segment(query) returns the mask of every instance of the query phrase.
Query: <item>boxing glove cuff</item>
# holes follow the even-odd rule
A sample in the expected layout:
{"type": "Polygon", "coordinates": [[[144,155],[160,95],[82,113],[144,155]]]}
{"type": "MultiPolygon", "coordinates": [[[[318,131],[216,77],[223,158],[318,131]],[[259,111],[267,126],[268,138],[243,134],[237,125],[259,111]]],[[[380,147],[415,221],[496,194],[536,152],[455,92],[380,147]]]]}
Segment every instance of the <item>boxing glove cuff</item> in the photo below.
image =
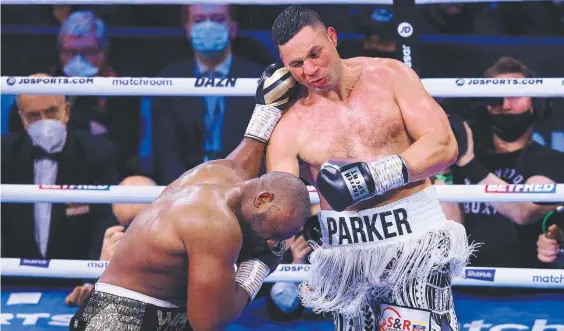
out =
{"type": "Polygon", "coordinates": [[[252,302],[260,289],[264,281],[270,273],[270,270],[268,266],[259,260],[255,259],[251,260],[244,261],[240,264],[235,276],[235,282],[245,290],[249,295],[249,303],[252,302]]]}
{"type": "Polygon", "coordinates": [[[275,127],[282,115],[282,111],[275,107],[267,105],[263,105],[257,104],[252,115],[247,128],[244,136],[258,140],[266,143],[269,139],[275,127]]]}
{"type": "Polygon", "coordinates": [[[368,164],[371,174],[374,180],[375,190],[375,195],[381,195],[389,191],[406,185],[410,181],[409,174],[406,163],[402,157],[398,155],[389,155],[381,158],[368,164]]]}

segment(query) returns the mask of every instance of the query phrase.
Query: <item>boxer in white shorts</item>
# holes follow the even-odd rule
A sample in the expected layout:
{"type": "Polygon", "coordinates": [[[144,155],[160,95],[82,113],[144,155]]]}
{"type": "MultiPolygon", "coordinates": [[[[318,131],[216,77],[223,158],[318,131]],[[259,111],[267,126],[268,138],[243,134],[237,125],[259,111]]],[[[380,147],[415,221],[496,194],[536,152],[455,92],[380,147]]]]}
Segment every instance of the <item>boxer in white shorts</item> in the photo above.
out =
{"type": "Polygon", "coordinates": [[[332,312],[337,330],[460,330],[455,313],[451,288],[451,277],[460,275],[473,249],[468,243],[464,227],[445,218],[429,177],[455,162],[458,154],[457,143],[444,111],[426,91],[416,73],[401,62],[389,59],[369,58],[341,59],[336,51],[337,35],[334,29],[326,27],[315,12],[298,6],[292,6],[282,12],[273,24],[272,37],[284,64],[303,87],[300,97],[283,116],[275,129],[267,148],[267,171],[286,171],[298,175],[300,161],[308,165],[321,199],[320,226],[323,238],[322,248],[312,253],[309,279],[301,285],[300,295],[305,306],[317,312],[332,312]]]}

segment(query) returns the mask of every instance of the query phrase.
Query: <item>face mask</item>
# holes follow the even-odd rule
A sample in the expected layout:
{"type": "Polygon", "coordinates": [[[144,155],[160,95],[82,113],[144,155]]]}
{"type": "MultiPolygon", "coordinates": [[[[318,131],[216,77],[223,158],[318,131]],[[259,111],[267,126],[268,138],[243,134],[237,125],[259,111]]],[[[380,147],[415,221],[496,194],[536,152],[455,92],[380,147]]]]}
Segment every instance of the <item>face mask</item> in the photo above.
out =
{"type": "Polygon", "coordinates": [[[64,73],[68,76],[75,77],[92,77],[98,73],[98,68],[87,61],[79,55],[77,55],[70,61],[65,65],[63,69],[64,73]]]}
{"type": "Polygon", "coordinates": [[[524,134],[534,121],[534,115],[528,111],[521,114],[509,114],[489,115],[492,128],[493,132],[503,140],[508,142],[512,142],[517,140],[524,134]]]}
{"type": "Polygon", "coordinates": [[[289,313],[295,311],[299,306],[300,300],[298,296],[298,287],[295,283],[287,282],[278,282],[273,285],[271,291],[271,297],[274,303],[281,311],[285,313],[289,313]]]}
{"type": "Polygon", "coordinates": [[[193,25],[190,34],[193,48],[204,56],[215,56],[220,54],[227,46],[229,42],[229,31],[226,25],[211,21],[204,21],[193,25]]]}
{"type": "Polygon", "coordinates": [[[47,154],[61,152],[66,142],[67,134],[66,126],[58,120],[48,119],[40,120],[33,123],[28,127],[27,132],[35,146],[42,148],[47,154]]]}

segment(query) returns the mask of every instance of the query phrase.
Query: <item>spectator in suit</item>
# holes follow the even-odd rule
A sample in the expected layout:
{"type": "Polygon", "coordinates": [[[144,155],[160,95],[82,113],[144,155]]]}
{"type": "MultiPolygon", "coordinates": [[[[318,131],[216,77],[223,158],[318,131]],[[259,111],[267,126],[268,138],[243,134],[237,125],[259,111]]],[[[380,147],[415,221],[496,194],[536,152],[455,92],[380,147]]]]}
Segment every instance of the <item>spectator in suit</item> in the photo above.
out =
{"type": "MultiPolygon", "coordinates": [[[[120,225],[116,225],[109,228],[105,231],[100,259],[103,261],[109,261],[114,253],[115,248],[129,225],[148,204],[113,204],[112,209],[120,225]]],[[[67,296],[65,301],[68,306],[81,306],[82,304],[91,293],[94,288],[93,283],[86,283],[86,284],[75,287],[71,293],[67,296]]],[[[141,176],[132,176],[124,179],[119,185],[122,186],[156,186],[155,182],[149,178],[141,176]]]]}
{"type": "MultiPolygon", "coordinates": [[[[117,175],[112,144],[103,137],[96,137],[66,126],[71,116],[69,103],[61,95],[19,95],[16,100],[25,132],[13,133],[2,136],[1,159],[2,184],[23,184],[64,185],[68,184],[111,185],[117,184],[117,175]]],[[[2,203],[1,217],[2,257],[12,257],[42,259],[99,259],[101,251],[104,233],[108,227],[118,224],[109,204],[91,204],[59,203],[11,204],[2,203]]],[[[46,75],[34,75],[39,78],[46,75]]]]}
{"type": "MultiPolygon", "coordinates": [[[[254,105],[254,99],[250,97],[158,97],[152,98],[154,172],[158,184],[167,185],[176,179],[185,171],[207,160],[224,157],[237,146],[250,118],[254,105]]],[[[186,12],[185,30],[193,50],[193,58],[183,60],[165,68],[159,73],[159,77],[220,77],[259,78],[264,67],[232,54],[231,41],[237,33],[237,23],[233,18],[233,7],[228,5],[191,5],[183,7],[186,12]]]]}
{"type": "MultiPolygon", "coordinates": [[[[71,96],[66,98],[70,103],[73,115],[68,125],[73,128],[89,132],[93,135],[103,135],[110,139],[116,148],[118,175],[120,179],[140,173],[137,157],[140,135],[139,97],[71,96]]],[[[74,11],[64,22],[59,31],[57,48],[59,55],[59,63],[49,68],[48,73],[53,76],[84,77],[118,77],[117,73],[108,61],[110,46],[104,22],[91,11],[74,11]]],[[[13,107],[11,119],[11,131],[21,131],[23,128],[17,116],[17,107],[13,107]]]]}

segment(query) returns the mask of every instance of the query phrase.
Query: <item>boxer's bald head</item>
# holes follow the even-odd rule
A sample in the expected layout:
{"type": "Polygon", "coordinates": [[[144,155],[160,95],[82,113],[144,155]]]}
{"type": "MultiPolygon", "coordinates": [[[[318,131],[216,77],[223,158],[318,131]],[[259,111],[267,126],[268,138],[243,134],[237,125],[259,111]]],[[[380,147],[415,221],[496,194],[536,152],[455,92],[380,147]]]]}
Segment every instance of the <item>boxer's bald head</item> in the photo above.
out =
{"type": "MultiPolygon", "coordinates": [[[[34,122],[44,119],[52,119],[57,120],[66,125],[70,117],[70,104],[65,99],[65,95],[19,95],[15,97],[21,119],[24,127],[26,129],[34,122]]],[[[44,74],[35,74],[30,76],[34,78],[47,78],[51,76],[44,74]]]]}
{"type": "Polygon", "coordinates": [[[309,194],[306,186],[299,178],[288,173],[278,172],[273,172],[262,176],[254,184],[246,187],[242,204],[242,210],[243,217],[249,224],[254,233],[263,239],[268,240],[284,240],[294,235],[300,230],[307,219],[310,215],[310,205],[309,194]]]}

